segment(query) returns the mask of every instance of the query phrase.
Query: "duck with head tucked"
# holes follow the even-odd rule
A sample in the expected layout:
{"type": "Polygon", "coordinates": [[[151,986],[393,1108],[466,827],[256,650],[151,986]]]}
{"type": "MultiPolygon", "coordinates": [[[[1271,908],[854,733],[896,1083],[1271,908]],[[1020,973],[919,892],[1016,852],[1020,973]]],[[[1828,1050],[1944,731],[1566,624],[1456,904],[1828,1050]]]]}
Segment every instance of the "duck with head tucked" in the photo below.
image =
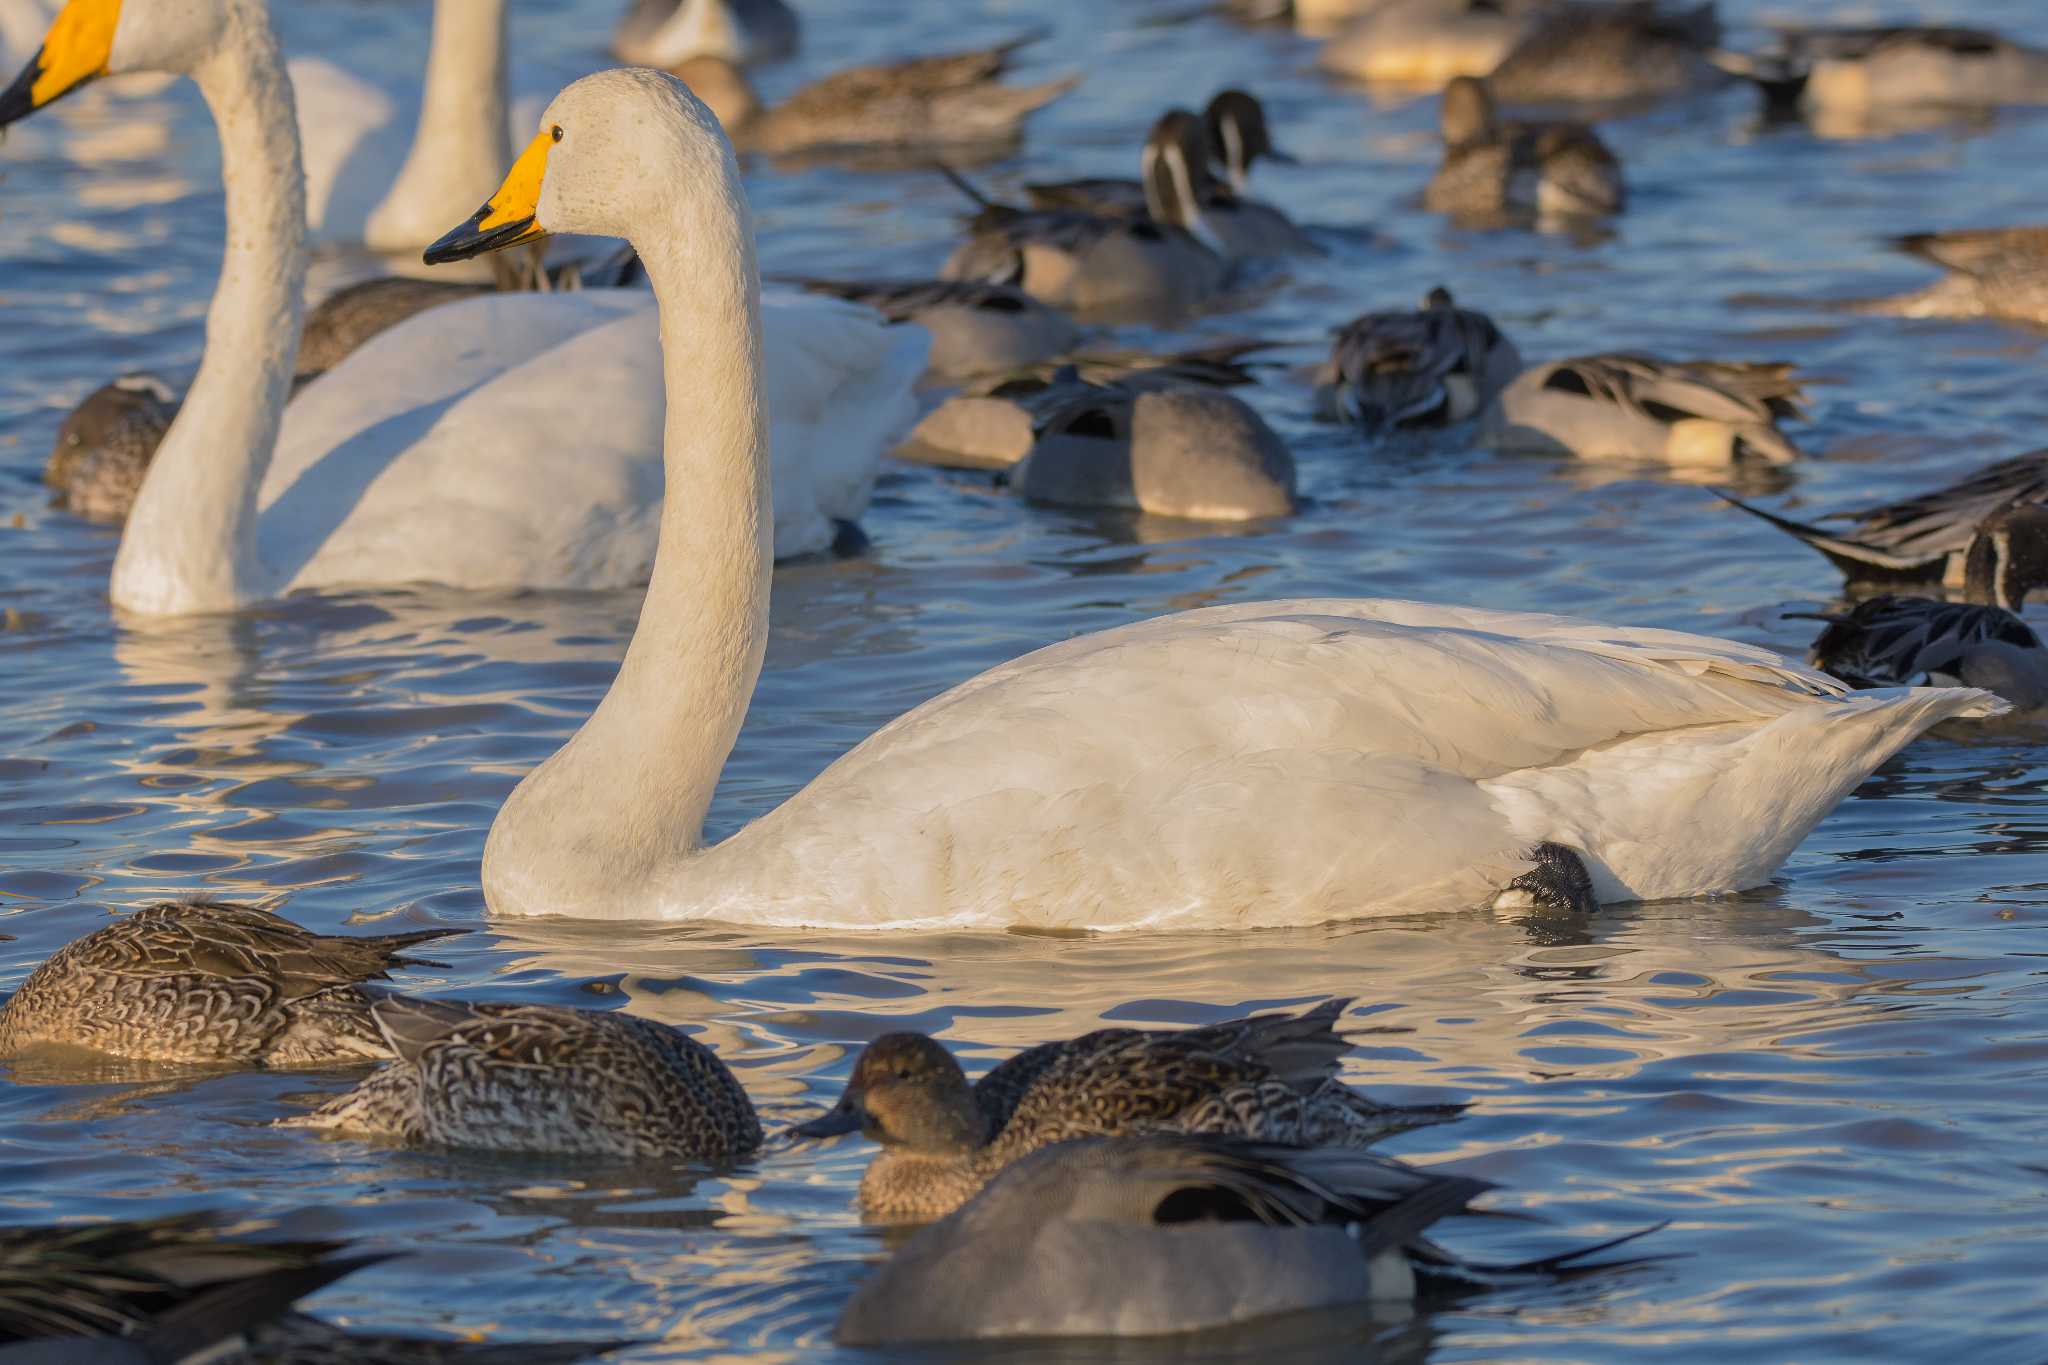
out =
{"type": "Polygon", "coordinates": [[[1612,352],[1536,364],[1514,379],[1481,414],[1481,439],[1491,448],[1512,453],[1562,455],[1595,460],[1663,461],[1678,466],[1720,466],[1755,460],[1781,465],[1799,459],[1799,451],[1776,425],[1782,419],[1800,416],[1803,389],[1786,364],[1706,361],[1668,361],[1640,353],[1612,352]]]}
{"type": "Polygon", "coordinates": [[[341,1130],[401,1144],[632,1160],[677,1159],[719,1161],[737,1159],[759,1146],[762,1134],[752,1104],[732,1072],[709,1049],[670,1025],[617,1012],[534,1005],[472,1004],[392,995],[376,1001],[371,1015],[397,1060],[307,1115],[279,1121],[281,1126],[341,1130]]]}
{"type": "Polygon", "coordinates": [[[1853,113],[1912,106],[1953,109],[2048,102],[2048,52],[1979,28],[1909,25],[1778,28],[1772,48],[1756,55],[1716,49],[1711,58],[1724,70],[1755,83],[1763,93],[1767,112],[1778,116],[1853,113]]]}
{"type": "Polygon", "coordinates": [[[1600,103],[1662,99],[1709,88],[1726,79],[1708,59],[1722,35],[1715,0],[1706,0],[1690,9],[1669,9],[1654,0],[1616,0],[1612,3],[1569,3],[1542,17],[1485,77],[1496,97],[1513,104],[1600,103]]]}
{"type": "Polygon", "coordinates": [[[800,33],[798,13],[784,0],[632,0],[613,33],[612,51],[621,61],[634,65],[671,69],[694,57],[709,56],[740,65],[779,60],[795,53],[800,33]]]}
{"type": "Polygon", "coordinates": [[[1907,685],[1968,686],[1994,692],[2019,710],[2035,712],[2048,705],[2048,650],[2033,629],[2015,613],[1999,606],[1954,603],[1928,597],[1883,594],[1857,602],[1845,612],[1821,617],[1829,623],[1810,648],[1809,663],[1859,688],[1907,685]]]}
{"type": "Polygon", "coordinates": [[[1549,16],[1564,8],[1562,0],[1318,0],[1314,20],[1297,4],[1297,19],[1303,29],[1335,30],[1317,55],[1317,65],[1325,71],[1354,80],[1433,88],[1457,76],[1484,76],[1549,16]]]}
{"type": "Polygon", "coordinates": [[[1154,1132],[1215,1133],[1300,1145],[1334,1144],[1363,1147],[1391,1134],[1455,1116],[1458,1106],[1405,1108],[1382,1106],[1337,1080],[1338,1063],[1351,1044],[1334,1029],[1349,1001],[1336,998],[1298,1015],[1263,1014],[1185,1030],[1103,1029],[1069,1040],[1040,1044],[998,1065],[971,1085],[946,1047],[922,1033],[885,1034],[863,1048],[840,1101],[825,1116],[794,1128],[796,1136],[817,1137],[860,1131],[884,1147],[863,1176],[858,1199],[866,1216],[887,1221],[924,1221],[951,1212],[1000,1170],[1027,1153],[1070,1138],[1154,1132]]]}
{"type": "Polygon", "coordinates": [[[1420,310],[1394,310],[1364,314],[1342,327],[1333,341],[1330,358],[1317,373],[1319,417],[1354,423],[1369,437],[1398,431],[1442,428],[1465,421],[1483,409],[1523,368],[1518,351],[1486,314],[1458,307],[1447,289],[1433,289],[1420,310]]]}
{"type": "Polygon", "coordinates": [[[394,967],[438,965],[405,956],[406,949],[468,931],[445,927],[374,936],[322,935],[252,907],[198,901],[155,905],[128,915],[65,946],[34,970],[0,1009],[0,1057],[37,1045],[73,1046],[148,1061],[278,1067],[355,1065],[393,1055],[372,1018],[367,983],[382,981],[394,967]]]}

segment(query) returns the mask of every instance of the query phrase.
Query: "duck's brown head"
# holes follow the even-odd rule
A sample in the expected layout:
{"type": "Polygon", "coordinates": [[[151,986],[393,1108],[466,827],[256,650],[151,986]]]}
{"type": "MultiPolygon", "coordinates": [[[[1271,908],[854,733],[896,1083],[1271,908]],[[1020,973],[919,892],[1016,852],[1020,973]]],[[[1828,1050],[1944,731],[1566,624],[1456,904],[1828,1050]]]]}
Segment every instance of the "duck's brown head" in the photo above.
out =
{"type": "Polygon", "coordinates": [[[945,1047],[922,1033],[887,1034],[869,1043],[858,1059],[843,1096],[828,1114],[791,1130],[798,1137],[823,1137],[857,1130],[881,1144],[930,1153],[965,1152],[986,1142],[986,1122],[964,1073],[945,1047]]]}

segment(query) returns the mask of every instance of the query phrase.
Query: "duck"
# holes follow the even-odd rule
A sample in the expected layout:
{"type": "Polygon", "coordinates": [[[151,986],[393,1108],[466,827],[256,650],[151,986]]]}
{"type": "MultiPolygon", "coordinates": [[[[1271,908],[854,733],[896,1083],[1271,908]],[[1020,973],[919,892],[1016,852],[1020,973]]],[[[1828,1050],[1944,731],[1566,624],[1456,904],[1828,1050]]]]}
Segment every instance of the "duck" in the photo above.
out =
{"type": "Polygon", "coordinates": [[[1485,76],[1543,21],[1563,7],[1555,0],[1364,0],[1310,0],[1318,12],[1313,18],[1297,10],[1298,25],[1306,31],[1328,33],[1315,61],[1322,70],[1357,81],[1436,88],[1459,76],[1485,76]]]}
{"type": "Polygon", "coordinates": [[[1064,354],[1050,361],[1018,367],[1000,375],[984,376],[922,417],[896,454],[913,461],[951,468],[1008,470],[1030,455],[1047,414],[1083,390],[1117,390],[1130,394],[1201,387],[1222,388],[1253,384],[1257,379],[1244,357],[1269,345],[1263,341],[1227,342],[1164,354],[1124,349],[1090,349],[1064,354]]]}
{"type": "Polygon", "coordinates": [[[1822,616],[1828,623],[1811,648],[1808,662],[1857,688],[1905,685],[1970,686],[1993,692],[2022,712],[2037,712],[2048,705],[2048,653],[2035,631],[2016,614],[2002,607],[1952,602],[1920,596],[1881,594],[1857,602],[1845,613],[1822,616]]]}
{"type": "Polygon", "coordinates": [[[883,1146],[858,1187],[862,1212],[872,1220],[926,1222],[954,1211],[1004,1168],[1027,1154],[1069,1138],[1161,1131],[1223,1134],[1296,1146],[1367,1146],[1397,1132],[1454,1117],[1459,1107],[1398,1108],[1380,1105],[1337,1080],[1339,1061],[1351,1044],[1335,1030],[1350,1000],[1333,998],[1299,1014],[1263,1014],[1182,1030],[1101,1029],[1076,1038],[1039,1044],[995,1067],[971,1086],[945,1046],[921,1032],[886,1033],[863,1047],[841,1099],[826,1115],[791,1129],[796,1138],[820,1138],[858,1131],[883,1146]]]}
{"type": "Polygon", "coordinates": [[[1329,358],[1316,374],[1318,415],[1356,425],[1369,437],[1394,431],[1439,428],[1465,422],[1493,400],[1524,368],[1518,350],[1485,313],[1459,307],[1448,290],[1440,286],[1431,290],[1421,309],[1365,313],[1346,324],[1336,333],[1329,358]]]}
{"type": "MultiPolygon", "coordinates": [[[[109,595],[116,606],[144,616],[233,611],[303,590],[437,583],[453,589],[595,589],[644,583],[653,555],[661,492],[660,433],[666,411],[652,294],[636,288],[480,296],[431,308],[381,333],[290,399],[307,251],[291,93],[263,0],[72,0],[37,58],[0,97],[0,126],[18,121],[103,73],[153,69],[192,75],[219,113],[230,229],[201,366],[144,479],[115,555],[109,595]]],[[[775,548],[784,558],[829,551],[856,538],[881,452],[914,421],[927,339],[834,300],[784,295],[761,310],[779,498],[775,548]]]]}
{"type": "Polygon", "coordinates": [[[1714,0],[1706,0],[1690,10],[1666,10],[1655,0],[1619,0],[1615,3],[1568,4],[1545,16],[1484,76],[1495,97],[1510,104],[1607,103],[1667,98],[1709,88],[1726,79],[1709,58],[1722,36],[1714,0]]]}
{"type": "Polygon", "coordinates": [[[1481,440],[1494,449],[1511,453],[1571,455],[1581,459],[1663,461],[1680,466],[1714,466],[1757,460],[1780,465],[1799,459],[1800,452],[1776,425],[1784,418],[1800,416],[1802,390],[1789,365],[1706,361],[1668,361],[1644,354],[1615,352],[1542,363],[1521,372],[1480,414],[1481,440]]]}
{"type": "Polygon", "coordinates": [[[1858,310],[1917,317],[1994,318],[2036,325],[2048,322],[2048,226],[2018,226],[1913,233],[1894,238],[1896,248],[1942,268],[1947,273],[1933,285],[1906,295],[1863,306],[1858,310]]]}
{"type": "Polygon", "coordinates": [[[62,948],[32,972],[0,1010],[0,1055],[13,1056],[38,1045],[63,1045],[146,1061],[278,1068],[358,1065],[392,1055],[371,1020],[367,983],[382,981],[396,968],[439,965],[409,956],[410,949],[467,931],[438,928],[375,936],[321,935],[254,907],[202,900],[159,903],[126,915],[62,948]]]}
{"type": "Polygon", "coordinates": [[[717,1055],[674,1026],[617,1012],[534,1005],[466,1003],[389,994],[372,1003],[371,1014],[396,1060],[308,1114],[279,1120],[281,1126],[339,1131],[414,1146],[639,1160],[733,1161],[750,1153],[763,1141],[760,1123],[745,1090],[717,1055]]]}
{"type": "Polygon", "coordinates": [[[1015,51],[1037,39],[1035,35],[991,47],[849,68],[808,84],[777,105],[764,105],[740,68],[721,56],[696,56],[676,66],[675,73],[712,108],[739,150],[777,156],[823,150],[882,148],[928,152],[1008,146],[1017,140],[1023,118],[1071,91],[1081,78],[1070,76],[1028,86],[1006,86],[1000,82],[1015,51]]]}
{"type": "Polygon", "coordinates": [[[775,282],[872,308],[894,323],[913,323],[931,334],[927,373],[951,380],[1011,371],[1057,357],[1072,349],[1082,339],[1079,327],[1065,315],[1011,285],[969,280],[830,279],[812,276],[776,276],[775,282]]]}
{"type": "MultiPolygon", "coordinates": [[[[1273,148],[1261,105],[1245,92],[1231,90],[1215,96],[1196,133],[1189,130],[1194,118],[1183,110],[1168,111],[1149,131],[1141,163],[1152,168],[1172,159],[1178,166],[1172,184],[1184,176],[1192,181],[1190,201],[1177,219],[1231,260],[1328,254],[1315,240],[1277,208],[1239,193],[1251,163],[1261,158],[1280,160],[1285,156],[1273,148]],[[1216,178],[1219,167],[1230,180],[1216,178]]],[[[1146,193],[1145,182],[1100,178],[1025,184],[1026,197],[1035,208],[1049,213],[1075,213],[1114,219],[1160,219],[1146,193]]]]}
{"type": "Polygon", "coordinates": [[[1797,538],[1826,556],[1851,584],[1926,585],[1961,591],[1967,600],[2018,611],[2031,592],[2048,585],[2048,448],[2001,460],[1956,483],[1902,501],[1829,514],[1820,519],[1850,522],[1839,532],[1781,516],[1717,490],[1721,499],[1797,538]]]}
{"type": "Polygon", "coordinates": [[[613,55],[628,64],[671,69],[696,56],[711,56],[743,66],[780,60],[794,54],[800,37],[800,16],[785,0],[632,0],[614,31],[611,44],[613,55]]]}
{"type": "Polygon", "coordinates": [[[466,1341],[351,1332],[294,1309],[297,1301],[357,1272],[398,1258],[391,1253],[361,1252],[342,1239],[285,1239],[264,1235],[266,1225],[214,1211],[147,1218],[0,1227],[0,1276],[9,1291],[0,1298],[0,1365],[54,1365],[88,1359],[100,1365],[159,1365],[173,1361],[346,1361],[361,1365],[504,1365],[513,1360],[541,1365],[567,1365],[639,1343],[625,1341],[466,1341]]]}
{"type": "Polygon", "coordinates": [[[1054,643],[942,692],[873,734],[774,809],[708,847],[702,826],[760,673],[767,629],[774,509],[754,324],[759,277],[735,152],[706,107],[666,73],[630,68],[585,76],[553,99],[539,135],[486,206],[429,250],[459,260],[554,231],[625,237],[646,262],[660,308],[674,419],[666,431],[667,486],[659,548],[636,628],[608,693],[579,730],[507,795],[485,842],[481,884],[490,913],[878,929],[1251,927],[1555,900],[1576,905],[1693,895],[1762,885],[1820,819],[1891,753],[1941,719],[1998,713],[2003,703],[1967,688],[1845,694],[1841,683],[1756,647],[1687,634],[1496,610],[1353,597],[1242,601],[1156,617],[1054,643]],[[677,167],[657,184],[632,172],[648,163],[677,167]],[[1250,811],[1275,838],[1247,838],[1250,811]]]}
{"type": "Polygon", "coordinates": [[[1468,1262],[1424,1235],[1446,1218],[1479,1212],[1471,1204],[1496,1186],[1477,1178],[1424,1169],[1389,1157],[1344,1148],[1287,1146],[1215,1136],[1160,1133],[1075,1139],[1046,1147],[1012,1164],[961,1208],[913,1233],[857,1288],[838,1317],[834,1338],[844,1346],[881,1347],[987,1339],[1175,1336],[1351,1304],[1413,1304],[1418,1298],[1615,1272],[1654,1258],[1593,1259],[1651,1230],[1509,1266],[1468,1262]]]}
{"type": "Polygon", "coordinates": [[[1149,213],[1137,219],[1069,210],[1033,210],[993,202],[951,171],[947,176],[977,203],[980,211],[969,221],[969,238],[951,254],[939,273],[944,280],[976,280],[1013,285],[1050,306],[1078,313],[1177,315],[1209,303],[1229,279],[1228,249],[1214,229],[1205,204],[1214,191],[1206,169],[1206,144],[1197,119],[1177,109],[1162,117],[1147,140],[1141,167],[1149,213]]]}
{"type": "Polygon", "coordinates": [[[1779,28],[1772,50],[1756,54],[1717,49],[1710,55],[1721,69],[1758,85],[1769,113],[1780,116],[1865,110],[1890,106],[1939,106],[1955,108],[2048,103],[2048,51],[1976,27],[1909,25],[1779,28]]]}
{"type": "Polygon", "coordinates": [[[1242,401],[1212,388],[1189,385],[1166,387],[1090,382],[1069,369],[1056,376],[1030,403],[1032,422],[1030,447],[1001,477],[1030,503],[1060,507],[1123,510],[1194,520],[1240,522],[1290,515],[1295,510],[1297,476],[1292,453],[1257,413],[1242,401]]]}
{"type": "Polygon", "coordinates": [[[1563,121],[1529,123],[1501,121],[1485,81],[1463,75],[1448,83],[1442,97],[1441,122],[1445,157],[1424,191],[1424,208],[1488,225],[1520,215],[1535,215],[1538,220],[1579,219],[1617,214],[1625,208],[1626,194],[1620,161],[1588,124],[1563,121]]]}
{"type": "MultiPolygon", "coordinates": [[[[1298,165],[1298,160],[1274,144],[1263,104],[1249,92],[1233,88],[1216,93],[1205,108],[1202,119],[1210,168],[1234,196],[1243,196],[1253,165],[1263,159],[1286,165],[1298,165]]],[[[1110,216],[1139,217],[1149,212],[1142,180],[1117,178],[1090,178],[1065,181],[1026,183],[1023,188],[1033,208],[1073,210],[1110,216]]]]}

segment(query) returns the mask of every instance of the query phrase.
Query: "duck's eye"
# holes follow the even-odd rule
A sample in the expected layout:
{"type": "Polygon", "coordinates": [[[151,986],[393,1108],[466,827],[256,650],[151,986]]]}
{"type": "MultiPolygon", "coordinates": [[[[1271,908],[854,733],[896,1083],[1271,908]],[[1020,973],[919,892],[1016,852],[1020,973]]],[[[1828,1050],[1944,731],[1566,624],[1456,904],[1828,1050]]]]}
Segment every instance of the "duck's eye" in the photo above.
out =
{"type": "Polygon", "coordinates": [[[552,125],[550,131],[550,135],[553,142],[559,143],[563,136],[563,128],[559,125],[552,125]]]}
{"type": "Polygon", "coordinates": [[[912,1074],[911,1069],[906,1066],[898,1068],[895,1074],[897,1079],[906,1080],[910,1079],[912,1074]]]}

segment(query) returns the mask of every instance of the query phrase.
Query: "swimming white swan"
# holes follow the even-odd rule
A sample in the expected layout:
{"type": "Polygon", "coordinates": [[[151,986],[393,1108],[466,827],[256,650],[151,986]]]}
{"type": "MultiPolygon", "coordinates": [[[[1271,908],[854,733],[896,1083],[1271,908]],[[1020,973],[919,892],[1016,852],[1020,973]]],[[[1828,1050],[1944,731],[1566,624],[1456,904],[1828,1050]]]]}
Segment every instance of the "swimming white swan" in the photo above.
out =
{"type": "Polygon", "coordinates": [[[694,919],[872,928],[1034,925],[1094,927],[1270,925],[1490,904],[1509,892],[1569,903],[1696,894],[1762,884],[1823,815],[1878,764],[1935,721],[1997,711],[1989,695],[1949,688],[1842,695],[1842,685],[1760,649],[1695,636],[1533,615],[1389,601],[1333,599],[1238,604],[1166,616],[1052,645],[972,679],[890,723],[765,817],[710,848],[700,830],[762,665],[768,618],[770,498],[751,222],[732,149],[708,110],[675,78],[643,69],[591,75],[564,90],[494,199],[432,252],[456,258],[560,231],[629,236],[647,265],[658,300],[672,406],[666,431],[668,482],[660,551],[637,628],[611,690],[575,737],[522,781],[493,823],[482,865],[485,896],[495,913],[694,919]]]}
{"type": "MultiPolygon", "coordinates": [[[[301,173],[290,89],[262,0],[71,0],[53,24],[40,56],[0,98],[0,127],[26,116],[100,73],[152,69],[192,75],[220,126],[229,233],[201,368],[144,481],[116,556],[111,593],[117,606],[157,615],[233,609],[303,588],[430,581],[461,588],[628,586],[644,581],[652,563],[662,494],[660,435],[665,403],[652,297],[636,289],[491,296],[435,308],[379,335],[286,404],[298,336],[306,259],[301,173]]],[[[765,309],[768,405],[775,427],[776,551],[784,556],[824,550],[864,508],[880,452],[916,414],[911,389],[923,367],[927,338],[830,299],[792,298],[765,309]]],[[[686,485],[669,485],[674,502],[694,497],[686,485]]]]}

